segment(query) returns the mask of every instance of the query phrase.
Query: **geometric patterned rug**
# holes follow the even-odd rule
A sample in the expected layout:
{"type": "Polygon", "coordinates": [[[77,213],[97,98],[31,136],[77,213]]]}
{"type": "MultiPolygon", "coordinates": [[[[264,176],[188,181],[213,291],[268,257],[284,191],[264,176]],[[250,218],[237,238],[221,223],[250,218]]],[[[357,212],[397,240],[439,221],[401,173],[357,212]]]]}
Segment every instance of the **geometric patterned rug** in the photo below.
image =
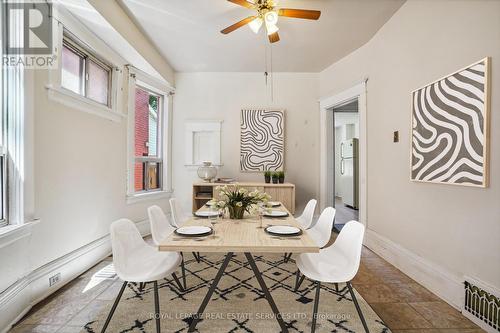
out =
{"type": "MultiPolygon", "coordinates": [[[[231,332],[280,332],[279,326],[244,255],[240,253],[233,256],[197,327],[197,332],[215,332],[220,333],[231,332]]],[[[185,254],[185,261],[188,289],[182,293],[171,278],[158,281],[159,291],[161,324],[162,332],[187,332],[191,319],[190,315],[196,312],[200,304],[225,257],[221,254],[202,254],[200,263],[196,262],[190,254],[185,254]]],[[[255,260],[290,332],[310,332],[315,286],[313,282],[305,279],[298,291],[294,292],[296,266],[293,258],[287,263],[283,263],[283,255],[273,254],[254,255],[255,260]]],[[[149,282],[141,292],[136,283],[129,283],[106,331],[111,333],[142,332],[155,332],[153,284],[149,282]]],[[[365,332],[346,286],[340,284],[338,293],[332,284],[322,283],[316,332],[365,332]]],[[[371,332],[376,333],[386,333],[391,332],[359,294],[355,291],[359,303],[371,332]]],[[[94,320],[86,324],[81,333],[94,333],[99,332],[112,305],[111,301],[109,306],[99,313],[94,320]]]]}

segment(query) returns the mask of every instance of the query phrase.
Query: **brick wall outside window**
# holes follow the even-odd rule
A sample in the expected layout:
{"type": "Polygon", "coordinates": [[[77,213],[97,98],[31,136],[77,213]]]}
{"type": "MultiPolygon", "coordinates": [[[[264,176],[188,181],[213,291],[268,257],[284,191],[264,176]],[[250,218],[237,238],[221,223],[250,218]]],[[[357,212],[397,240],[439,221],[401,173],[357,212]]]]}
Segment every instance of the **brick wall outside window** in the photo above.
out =
{"type": "MultiPolygon", "coordinates": [[[[149,151],[147,144],[149,140],[149,93],[136,87],[135,98],[135,156],[147,156],[149,151]]],[[[143,175],[144,175],[142,163],[136,163],[134,175],[135,182],[135,190],[138,191],[144,190],[144,185],[143,175]]]]}

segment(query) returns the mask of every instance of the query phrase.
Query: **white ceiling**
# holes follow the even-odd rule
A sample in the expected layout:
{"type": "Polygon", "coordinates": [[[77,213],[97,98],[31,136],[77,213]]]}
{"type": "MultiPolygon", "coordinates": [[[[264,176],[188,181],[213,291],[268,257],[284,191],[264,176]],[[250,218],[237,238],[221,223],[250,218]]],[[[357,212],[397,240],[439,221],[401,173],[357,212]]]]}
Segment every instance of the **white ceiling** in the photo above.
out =
{"type": "MultiPolygon", "coordinates": [[[[221,71],[256,72],[264,70],[266,46],[270,55],[269,44],[264,33],[256,35],[247,27],[243,27],[228,35],[221,35],[220,30],[248,16],[253,15],[251,10],[232,4],[225,0],[117,0],[132,18],[149,37],[177,72],[217,72],[221,71]]],[[[272,46],[273,60],[273,70],[277,72],[319,72],[366,43],[378,30],[399,8],[405,0],[280,0],[279,7],[322,10],[322,15],[319,21],[313,21],[281,17],[278,23],[281,40],[272,46]]]]}

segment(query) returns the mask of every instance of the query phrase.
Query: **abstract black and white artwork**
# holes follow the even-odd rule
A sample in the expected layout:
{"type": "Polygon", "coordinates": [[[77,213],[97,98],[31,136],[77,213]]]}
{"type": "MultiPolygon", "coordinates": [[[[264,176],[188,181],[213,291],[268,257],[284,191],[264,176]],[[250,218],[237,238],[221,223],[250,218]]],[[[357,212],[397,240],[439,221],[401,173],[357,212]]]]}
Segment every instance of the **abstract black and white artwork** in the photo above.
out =
{"type": "Polygon", "coordinates": [[[255,109],[242,109],[240,124],[241,128],[240,137],[240,167],[241,171],[247,172],[282,171],[284,167],[284,110],[255,109]]]}
{"type": "Polygon", "coordinates": [[[489,57],[480,61],[417,90],[412,93],[412,126],[411,179],[415,181],[471,186],[486,187],[488,182],[488,158],[489,96],[488,72],[489,68],[489,57]]]}

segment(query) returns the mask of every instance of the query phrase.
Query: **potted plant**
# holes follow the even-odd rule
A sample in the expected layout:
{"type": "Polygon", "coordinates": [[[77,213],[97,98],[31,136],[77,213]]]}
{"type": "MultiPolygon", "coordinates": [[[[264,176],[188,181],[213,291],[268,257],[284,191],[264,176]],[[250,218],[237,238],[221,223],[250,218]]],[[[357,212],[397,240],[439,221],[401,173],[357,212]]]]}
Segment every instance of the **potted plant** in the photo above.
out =
{"type": "Polygon", "coordinates": [[[285,172],[283,171],[279,171],[278,174],[279,183],[282,184],[284,183],[285,177],[285,172]]]}
{"type": "Polygon", "coordinates": [[[265,183],[269,183],[271,182],[271,178],[272,172],[270,171],[265,171],[264,174],[265,179],[265,183]]]}
{"type": "Polygon", "coordinates": [[[278,184],[279,180],[279,173],[277,172],[273,172],[272,175],[272,181],[274,184],[278,184]]]}
{"type": "Polygon", "coordinates": [[[220,197],[219,201],[213,200],[209,202],[212,205],[221,210],[228,210],[231,219],[243,219],[244,213],[246,212],[250,213],[250,209],[260,203],[266,203],[270,198],[269,194],[255,190],[251,192],[244,188],[240,188],[238,184],[233,184],[231,185],[219,186],[215,188],[219,193],[220,197]]]}

